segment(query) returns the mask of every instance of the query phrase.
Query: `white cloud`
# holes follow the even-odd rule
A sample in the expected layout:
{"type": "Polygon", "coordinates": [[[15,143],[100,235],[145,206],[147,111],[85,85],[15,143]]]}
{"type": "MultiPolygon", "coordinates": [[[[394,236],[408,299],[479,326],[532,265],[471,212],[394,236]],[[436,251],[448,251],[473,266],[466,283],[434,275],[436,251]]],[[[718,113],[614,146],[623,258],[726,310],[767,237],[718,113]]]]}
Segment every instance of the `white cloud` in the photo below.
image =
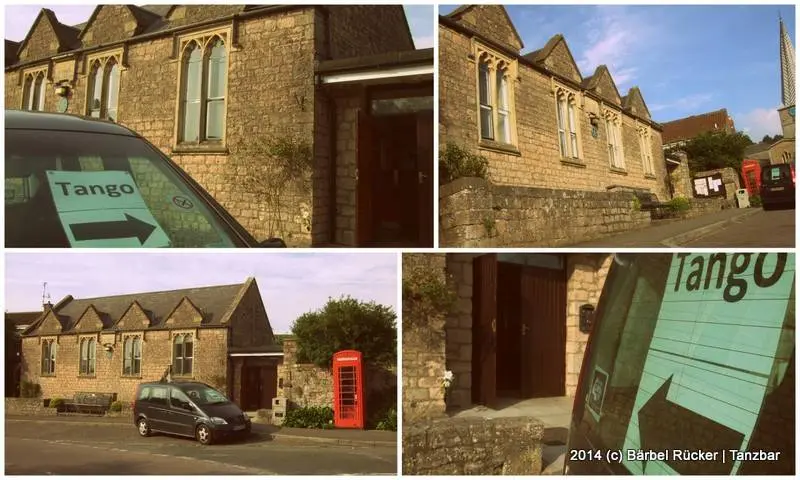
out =
{"type": "Polygon", "coordinates": [[[736,129],[747,133],[754,142],[758,142],[762,139],[764,135],[774,135],[782,132],[779,115],[776,107],[771,108],[757,108],[745,113],[737,113],[733,115],[736,129]]]}
{"type": "Polygon", "coordinates": [[[636,14],[621,6],[601,6],[595,8],[591,17],[584,25],[588,47],[583,51],[579,53],[577,63],[586,76],[591,75],[598,66],[603,64],[607,66],[620,92],[624,94],[623,87],[630,85],[638,74],[637,62],[641,61],[647,49],[647,44],[655,33],[653,23],[643,18],[641,13],[636,14]]]}
{"type": "Polygon", "coordinates": [[[670,109],[681,112],[686,112],[690,114],[696,114],[698,109],[709,102],[713,98],[713,94],[709,93],[703,93],[701,94],[692,94],[677,99],[671,102],[659,104],[653,104],[649,105],[649,111],[654,112],[670,109]]]}

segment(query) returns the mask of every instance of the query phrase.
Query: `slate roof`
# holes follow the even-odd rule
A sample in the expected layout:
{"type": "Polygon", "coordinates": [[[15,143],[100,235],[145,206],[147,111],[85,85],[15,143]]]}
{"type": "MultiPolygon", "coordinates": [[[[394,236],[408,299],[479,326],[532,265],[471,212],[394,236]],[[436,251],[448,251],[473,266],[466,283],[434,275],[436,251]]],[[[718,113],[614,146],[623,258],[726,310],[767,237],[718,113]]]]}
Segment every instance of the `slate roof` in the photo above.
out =
{"type": "Polygon", "coordinates": [[[538,63],[543,61],[551,54],[553,50],[557,45],[559,41],[564,40],[563,35],[559,33],[550,38],[544,47],[524,55],[523,57],[533,62],[538,63]]]}
{"type": "Polygon", "coordinates": [[[113,296],[77,299],[68,296],[53,308],[62,324],[64,333],[70,332],[89,307],[94,307],[100,315],[105,329],[111,329],[126,312],[135,300],[151,319],[151,328],[163,327],[168,317],[185,297],[203,314],[202,326],[220,326],[227,312],[231,309],[248,282],[240,284],[204,287],[155,292],[137,293],[113,296]]]}
{"type": "Polygon", "coordinates": [[[20,46],[20,42],[16,42],[11,40],[5,39],[5,66],[13,65],[17,60],[17,54],[20,46]]]}
{"type": "Polygon", "coordinates": [[[38,311],[34,312],[9,312],[5,313],[5,321],[12,324],[18,328],[28,326],[33,324],[43,313],[42,311],[38,311]]]}
{"type": "Polygon", "coordinates": [[[725,108],[715,111],[688,117],[668,122],[662,123],[663,129],[662,136],[664,145],[683,140],[687,140],[703,133],[715,131],[724,131],[729,127],[733,130],[733,123],[728,114],[725,108]]]}

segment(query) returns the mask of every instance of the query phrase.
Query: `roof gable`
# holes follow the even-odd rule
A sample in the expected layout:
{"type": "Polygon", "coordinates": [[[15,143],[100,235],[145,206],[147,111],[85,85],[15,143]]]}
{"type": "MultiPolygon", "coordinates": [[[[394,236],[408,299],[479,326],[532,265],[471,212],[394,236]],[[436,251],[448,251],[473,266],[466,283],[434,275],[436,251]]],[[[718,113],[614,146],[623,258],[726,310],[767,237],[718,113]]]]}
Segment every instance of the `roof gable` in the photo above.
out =
{"type": "Polygon", "coordinates": [[[103,317],[104,315],[96,309],[94,305],[90,304],[74,324],[71,329],[78,332],[94,332],[101,331],[104,327],[103,317]]]}
{"type": "Polygon", "coordinates": [[[514,51],[518,52],[525,46],[504,6],[500,5],[467,5],[457,8],[446,17],[468,26],[476,32],[514,51]]]}
{"type": "Polygon", "coordinates": [[[626,96],[622,98],[622,108],[635,116],[648,120],[651,120],[651,116],[640,90],[637,86],[631,88],[626,96]]]}
{"type": "Polygon", "coordinates": [[[90,18],[83,26],[78,37],[85,46],[90,46],[110,43],[140,34],[160,18],[155,14],[134,5],[124,5],[111,4],[107,5],[98,5],[94,10],[90,18]]]}
{"type": "Polygon", "coordinates": [[[599,65],[592,76],[585,78],[582,84],[585,88],[593,92],[603,99],[613,104],[622,107],[622,101],[621,96],[609,71],[605,65],[599,65]]]}
{"type": "Polygon", "coordinates": [[[185,327],[201,325],[203,321],[203,312],[195,306],[188,297],[183,297],[170,314],[166,318],[164,325],[173,328],[185,327]]]}
{"type": "Polygon", "coordinates": [[[569,79],[580,84],[583,80],[579,69],[563,35],[561,34],[556,34],[549,40],[544,47],[540,49],[525,55],[525,58],[545,68],[550,71],[569,79]]]}
{"type": "Polygon", "coordinates": [[[62,333],[64,328],[62,320],[51,308],[37,324],[31,326],[25,333],[27,335],[56,335],[62,333]]]}
{"type": "Polygon", "coordinates": [[[151,325],[151,315],[140,305],[138,301],[134,300],[129,307],[115,325],[118,330],[140,330],[149,328],[151,325]]]}

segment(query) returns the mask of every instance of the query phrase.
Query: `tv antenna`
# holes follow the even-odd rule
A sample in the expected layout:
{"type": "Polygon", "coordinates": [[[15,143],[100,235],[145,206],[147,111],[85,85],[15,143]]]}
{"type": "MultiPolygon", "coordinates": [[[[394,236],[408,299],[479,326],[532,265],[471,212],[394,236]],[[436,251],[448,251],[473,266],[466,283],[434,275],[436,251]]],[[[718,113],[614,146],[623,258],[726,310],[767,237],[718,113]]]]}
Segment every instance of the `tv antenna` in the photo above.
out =
{"type": "Polygon", "coordinates": [[[46,303],[50,303],[51,298],[50,295],[47,290],[47,282],[44,282],[43,285],[42,300],[42,304],[45,305],[46,303]]]}

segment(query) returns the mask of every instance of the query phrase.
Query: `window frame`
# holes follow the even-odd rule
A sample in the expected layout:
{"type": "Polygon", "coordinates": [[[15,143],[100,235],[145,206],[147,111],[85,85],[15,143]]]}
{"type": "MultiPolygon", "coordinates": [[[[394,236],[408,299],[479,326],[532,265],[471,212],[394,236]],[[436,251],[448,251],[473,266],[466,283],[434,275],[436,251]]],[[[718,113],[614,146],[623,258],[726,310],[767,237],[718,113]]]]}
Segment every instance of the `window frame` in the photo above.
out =
{"type": "Polygon", "coordinates": [[[56,376],[56,365],[57,343],[55,339],[43,339],[41,343],[41,376],[56,376]]]}
{"type": "Polygon", "coordinates": [[[231,68],[231,54],[238,50],[233,44],[232,26],[226,25],[188,34],[178,38],[177,52],[178,74],[176,89],[175,119],[173,137],[173,150],[184,150],[195,151],[199,153],[227,153],[227,113],[229,102],[229,88],[231,68]],[[200,110],[197,129],[198,135],[198,141],[184,141],[186,120],[185,113],[185,105],[187,81],[187,75],[186,66],[188,62],[186,56],[187,48],[195,43],[201,52],[201,64],[199,76],[200,88],[200,110]],[[212,49],[217,41],[221,41],[224,48],[224,79],[223,96],[210,98],[209,94],[211,69],[210,64],[210,57],[212,49]],[[222,103],[221,138],[209,138],[208,132],[209,122],[208,112],[210,103],[216,101],[222,103]]]}
{"type": "Polygon", "coordinates": [[[625,171],[626,168],[622,143],[622,135],[623,121],[620,114],[612,110],[605,110],[604,114],[606,134],[607,151],[609,158],[609,165],[612,170],[625,171]]]}
{"type": "Polygon", "coordinates": [[[119,97],[121,89],[122,77],[122,72],[127,70],[123,62],[124,52],[123,47],[111,50],[107,50],[87,56],[85,60],[85,76],[86,88],[84,108],[84,114],[88,116],[118,122],[120,107],[119,97]],[[93,103],[98,85],[98,72],[100,73],[99,84],[100,91],[98,97],[100,104],[98,109],[93,108],[93,103]],[[117,69],[116,82],[112,91],[111,78],[115,67],[117,69]],[[114,92],[116,101],[113,109],[108,107],[114,92]],[[109,117],[109,110],[116,112],[114,118],[109,117]],[[97,116],[92,115],[97,110],[97,116]]]}
{"type": "Polygon", "coordinates": [[[171,363],[173,375],[181,377],[192,377],[194,372],[193,370],[194,364],[194,333],[188,332],[182,332],[180,333],[175,333],[172,338],[172,359],[171,363]],[[191,345],[191,350],[187,356],[187,344],[191,345]],[[180,355],[178,355],[178,345],[180,345],[180,355]],[[186,368],[188,362],[188,369],[186,368]],[[180,368],[175,367],[180,366],[180,368]]]}
{"type": "Polygon", "coordinates": [[[41,66],[22,71],[22,97],[20,105],[20,110],[35,111],[44,111],[46,96],[47,85],[49,82],[49,70],[48,66],[41,66]],[[38,102],[34,109],[34,100],[38,98],[38,102]]]}
{"type": "Polygon", "coordinates": [[[138,334],[133,335],[125,335],[123,338],[123,350],[122,375],[128,377],[141,377],[141,373],[142,353],[141,349],[142,343],[142,335],[138,334]],[[128,371],[128,361],[130,367],[128,371]]]}
{"type": "Polygon", "coordinates": [[[637,125],[637,129],[639,140],[640,150],[644,175],[648,177],[655,177],[656,174],[652,151],[652,135],[648,126],[646,125],[637,125]]]}
{"type": "Polygon", "coordinates": [[[84,337],[79,339],[79,376],[94,376],[96,373],[96,351],[97,341],[92,337],[84,337]]]}
{"type": "Polygon", "coordinates": [[[556,129],[557,143],[560,156],[563,161],[581,163],[584,156],[583,151],[583,144],[580,132],[578,111],[581,107],[581,99],[580,94],[557,83],[553,79],[552,90],[554,97],[556,113],[556,129]]]}
{"type": "Polygon", "coordinates": [[[475,67],[476,106],[477,112],[477,140],[480,146],[516,151],[517,141],[514,84],[513,80],[517,77],[517,61],[504,56],[473,39],[473,56],[475,67]],[[486,113],[488,111],[490,132],[486,133],[483,126],[486,113]],[[481,95],[483,82],[485,83],[486,103],[481,95]]]}

